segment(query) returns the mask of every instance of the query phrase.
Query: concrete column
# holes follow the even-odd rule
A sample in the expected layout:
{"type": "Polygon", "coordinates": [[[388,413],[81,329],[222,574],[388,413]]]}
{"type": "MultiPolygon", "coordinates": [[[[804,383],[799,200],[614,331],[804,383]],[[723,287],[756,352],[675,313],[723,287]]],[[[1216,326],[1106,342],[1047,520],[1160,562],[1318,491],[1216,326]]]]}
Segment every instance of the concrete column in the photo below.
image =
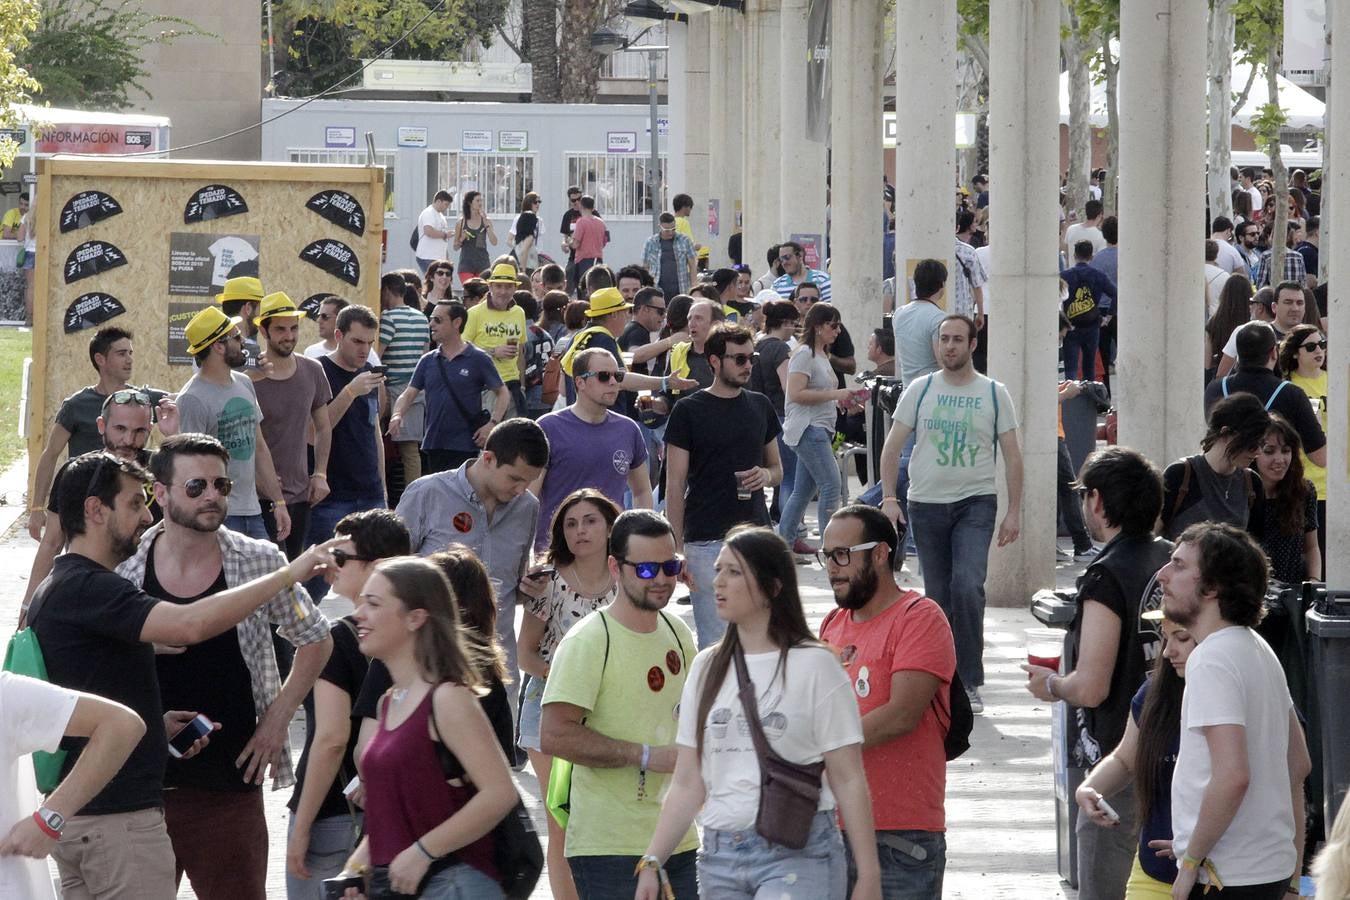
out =
{"type": "MultiPolygon", "coordinates": [[[[897,5],[897,62],[896,85],[897,137],[896,160],[896,269],[898,282],[906,285],[917,261],[926,257],[945,260],[949,273],[954,272],[954,217],[955,163],[954,135],[956,103],[956,4],[950,0],[907,0],[897,5]]],[[[847,63],[845,46],[836,41],[833,76],[847,63]]],[[[908,287],[896,290],[899,302],[908,297],[908,287]]],[[[943,298],[943,305],[950,304],[950,296],[943,298]]]]}
{"type": "Polygon", "coordinates": [[[1026,0],[1020,3],[994,3],[990,11],[990,182],[997,187],[997,202],[991,204],[991,281],[988,294],[995,299],[997,314],[991,319],[990,374],[1007,385],[1017,410],[1024,463],[1021,535],[1011,546],[990,548],[990,571],[999,575],[986,581],[987,600],[992,606],[1023,607],[1035,589],[1054,586],[1057,458],[1056,425],[1057,244],[1059,0],[1026,0]]]}
{"type": "MultiPolygon", "coordinates": [[[[780,59],[780,76],[776,86],[762,85],[778,95],[782,127],[778,197],[780,206],[781,239],[787,239],[792,233],[820,235],[817,247],[823,269],[824,250],[826,187],[826,145],[805,137],[807,92],[808,45],[807,24],[810,0],[782,0],[779,47],[780,59]]],[[[858,62],[854,44],[835,44],[849,49],[848,67],[858,62]]],[[[863,5],[869,5],[870,0],[857,0],[863,5]]]]}
{"type": "Polygon", "coordinates": [[[735,205],[741,172],[741,118],[743,114],[740,74],[741,42],[740,13],[720,8],[705,15],[709,20],[709,92],[707,114],[701,121],[709,134],[709,175],[706,202],[696,206],[695,213],[706,217],[707,203],[716,203],[719,222],[718,234],[710,237],[710,265],[715,268],[727,264],[726,243],[735,229],[735,205]]]}
{"type": "Polygon", "coordinates": [[[1120,418],[1119,443],[1137,449],[1160,466],[1196,451],[1204,431],[1201,373],[1196,354],[1204,338],[1203,271],[1194,261],[1203,258],[1203,232],[1195,218],[1205,207],[1205,182],[1196,174],[1204,171],[1206,111],[1206,5],[1188,0],[1132,0],[1121,9],[1120,132],[1120,250],[1119,287],[1122,313],[1119,326],[1118,375],[1113,381],[1120,418]]]}
{"type": "Polygon", "coordinates": [[[878,177],[884,167],[880,137],[882,113],[881,61],[883,13],[880,0],[856,0],[832,5],[833,47],[847,49],[847,64],[832,67],[831,108],[833,227],[832,243],[835,251],[831,267],[833,300],[857,348],[860,371],[867,367],[863,358],[870,330],[881,324],[880,292],[882,267],[879,224],[881,203],[878,177]]]}
{"type": "MultiPolygon", "coordinates": [[[[709,45],[710,23],[708,15],[696,15],[682,28],[685,32],[686,56],[682,135],[684,172],[681,181],[668,181],[667,208],[676,193],[687,193],[694,199],[694,206],[690,221],[696,243],[706,245],[709,241],[706,210],[709,186],[709,155],[711,136],[707,123],[710,95],[709,45]]],[[[676,146],[673,137],[676,129],[672,120],[671,157],[675,156],[676,146]]],[[[672,32],[683,26],[671,23],[672,32]]],[[[673,91],[676,78],[669,78],[673,91]]],[[[673,92],[670,108],[675,109],[673,92]]]]}
{"type": "MultiPolygon", "coordinates": [[[[1350,545],[1350,516],[1347,512],[1350,496],[1346,436],[1350,431],[1350,394],[1350,358],[1339,352],[1329,364],[1328,433],[1328,553],[1325,561],[1328,584],[1336,589],[1350,585],[1350,554],[1329,551],[1335,547],[1344,548],[1350,545]]],[[[1332,147],[1345,148],[1350,145],[1350,37],[1333,33],[1333,45],[1330,57],[1330,86],[1327,99],[1327,122],[1332,147]]],[[[1350,235],[1350,160],[1333,153],[1326,158],[1323,171],[1325,197],[1323,215],[1331,235],[1350,235]]],[[[1334,253],[1329,258],[1329,341],[1350,343],[1350,264],[1334,253]]],[[[1328,0],[1328,28],[1334,22],[1343,27],[1350,23],[1350,0],[1328,0]]],[[[1334,342],[1333,347],[1350,346],[1334,342]]]]}
{"type": "Polygon", "coordinates": [[[754,88],[744,91],[744,111],[745,135],[742,171],[742,190],[744,227],[743,248],[748,260],[762,259],[768,247],[782,239],[780,216],[780,143],[782,135],[778,85],[779,80],[780,0],[746,0],[742,66],[744,79],[753,81],[754,88]]]}
{"type": "Polygon", "coordinates": [[[689,41],[690,25],[674,22],[666,22],[668,53],[666,90],[666,108],[670,123],[669,135],[660,141],[661,152],[666,155],[664,175],[667,195],[678,192],[687,181],[686,136],[696,118],[690,115],[689,102],[689,83],[694,74],[690,68],[689,41]]]}
{"type": "MultiPolygon", "coordinates": [[[[726,162],[723,168],[726,188],[719,212],[723,221],[719,241],[724,261],[727,239],[742,225],[744,208],[744,160],[746,151],[745,94],[745,81],[743,49],[745,28],[744,15],[728,10],[718,10],[726,15],[725,21],[728,62],[726,83],[715,85],[719,93],[725,91],[727,102],[722,142],[726,162]]],[[[751,264],[756,274],[761,273],[767,247],[761,248],[757,261],[749,251],[749,245],[743,245],[745,261],[751,264]]]]}

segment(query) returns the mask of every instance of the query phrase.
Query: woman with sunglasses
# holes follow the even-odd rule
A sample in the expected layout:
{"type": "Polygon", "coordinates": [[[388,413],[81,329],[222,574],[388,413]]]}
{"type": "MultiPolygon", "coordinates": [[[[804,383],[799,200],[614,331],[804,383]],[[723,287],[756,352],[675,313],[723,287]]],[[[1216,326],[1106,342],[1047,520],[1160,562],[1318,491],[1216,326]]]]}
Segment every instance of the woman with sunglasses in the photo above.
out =
{"type": "Polygon", "coordinates": [[[783,539],[765,527],[733,528],[716,560],[714,586],[718,614],[729,626],[719,643],[700,652],[692,663],[680,702],[677,763],[657,827],[639,869],[636,900],[658,900],[660,869],[696,816],[703,829],[698,865],[699,894],[721,900],[781,895],[819,900],[843,900],[847,892],[847,862],[836,815],[841,813],[857,873],[854,900],[880,900],[881,889],[870,799],[862,763],[862,726],[851,684],[832,652],[812,636],[803,613],[792,554],[783,539]],[[757,834],[761,767],[741,701],[739,667],[745,665],[768,743],[776,753],[797,764],[825,764],[819,803],[804,850],[792,850],[757,834]]]}
{"type": "Polygon", "coordinates": [[[452,291],[453,286],[454,266],[449,260],[436,260],[427,268],[422,310],[429,317],[432,309],[438,302],[448,302],[454,299],[452,291]]]}
{"type": "Polygon", "coordinates": [[[483,196],[479,191],[471,190],[464,193],[461,217],[456,224],[453,237],[453,247],[459,251],[459,270],[461,282],[465,283],[490,267],[489,244],[495,246],[498,241],[492,221],[483,211],[483,196]]]}
{"type": "MultiPolygon", "coordinates": [[[[377,731],[362,753],[358,764],[366,793],[366,836],[347,862],[346,872],[369,873],[369,895],[376,897],[409,894],[426,898],[501,898],[491,832],[518,800],[509,768],[477,699],[484,689],[478,660],[460,632],[457,600],[441,569],[429,561],[406,556],[378,562],[363,588],[355,617],[361,652],[386,663],[394,685],[380,702],[377,731]],[[464,779],[446,780],[439,753],[446,751],[464,768],[464,779]]],[[[359,898],[363,893],[349,887],[347,898],[359,898]]]]}
{"type": "MultiPolygon", "coordinates": [[[[1310,400],[1324,432],[1327,428],[1328,373],[1326,369],[1327,357],[1327,338],[1316,325],[1301,324],[1294,327],[1281,343],[1277,361],[1277,369],[1289,381],[1303,390],[1310,400]]],[[[1317,493],[1318,525],[1318,541],[1320,556],[1324,563],[1326,558],[1326,522],[1327,468],[1313,462],[1304,451],[1299,451],[1304,474],[1313,484],[1317,493]]]]}
{"type": "Polygon", "coordinates": [[[793,553],[810,556],[815,550],[797,536],[809,500],[819,489],[818,524],[822,529],[841,499],[840,470],[833,451],[837,406],[850,400],[851,390],[840,388],[830,362],[829,349],[842,329],[838,310],[830,304],[816,302],[806,313],[801,342],[788,360],[783,440],[797,455],[795,480],[787,501],[782,507],[778,533],[791,543],[793,553]]]}
{"type": "MultiPolygon", "coordinates": [[[[518,590],[525,598],[525,613],[518,640],[520,667],[525,676],[520,703],[519,745],[526,750],[540,786],[549,784],[553,758],[542,752],[540,736],[541,704],[553,652],[568,629],[587,615],[614,602],[618,591],[608,568],[608,538],[620,509],[596,489],[584,488],[571,493],[554,513],[550,531],[551,539],[542,565],[522,578],[518,590]]],[[[578,897],[564,853],[564,832],[552,816],[548,816],[548,871],[552,897],[558,900],[578,897]]]]}

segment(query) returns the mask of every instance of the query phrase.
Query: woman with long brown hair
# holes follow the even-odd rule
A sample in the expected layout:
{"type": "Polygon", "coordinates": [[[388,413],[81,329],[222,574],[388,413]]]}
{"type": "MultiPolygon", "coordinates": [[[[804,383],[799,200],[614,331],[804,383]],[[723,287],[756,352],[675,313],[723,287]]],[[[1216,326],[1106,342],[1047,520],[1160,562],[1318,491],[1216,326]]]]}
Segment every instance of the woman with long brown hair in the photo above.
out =
{"type": "Polygon", "coordinates": [[[443,259],[432,262],[428,267],[426,274],[423,310],[429,317],[432,308],[439,302],[448,302],[454,299],[452,292],[454,271],[454,265],[448,260],[443,259]]]}
{"type": "Polygon", "coordinates": [[[491,218],[485,214],[483,207],[483,195],[474,189],[464,193],[461,218],[457,221],[453,236],[452,246],[459,251],[459,268],[461,283],[480,276],[482,272],[490,267],[490,258],[487,248],[489,244],[495,246],[498,241],[491,218]]]}
{"type": "Polygon", "coordinates": [[[1270,413],[1270,424],[1253,465],[1260,478],[1265,499],[1249,528],[1257,538],[1270,561],[1272,578],[1295,586],[1306,580],[1320,580],[1322,564],[1317,538],[1318,522],[1318,495],[1314,484],[1304,477],[1300,439],[1297,430],[1278,413],[1270,413]]]}
{"type": "Polygon", "coordinates": [[[512,247],[512,253],[519,267],[524,270],[531,270],[537,266],[538,262],[537,242],[540,226],[538,215],[541,199],[538,193],[531,191],[523,197],[520,211],[514,219],[508,231],[508,242],[512,247]]]}
{"type": "Polygon", "coordinates": [[[1232,333],[1252,318],[1250,309],[1253,293],[1251,281],[1240,273],[1229,276],[1220,292],[1216,311],[1204,325],[1204,363],[1206,384],[1214,378],[1219,365],[1223,349],[1227,344],[1232,333]]]}
{"type": "Polygon", "coordinates": [[[657,900],[658,871],[697,816],[704,832],[697,866],[700,895],[722,899],[786,894],[818,900],[843,900],[847,890],[846,859],[835,811],[841,813],[858,878],[851,896],[857,900],[880,900],[881,886],[870,800],[861,757],[861,721],[848,677],[831,651],[812,636],[803,613],[793,558],[784,540],[766,527],[738,527],[730,532],[715,564],[714,588],[718,615],[729,624],[720,642],[700,652],[692,664],[680,703],[677,765],[644,861],[653,858],[655,866],[640,866],[636,900],[657,900]],[[741,666],[751,683],[757,715],[772,751],[796,764],[823,763],[825,778],[805,849],[795,851],[757,834],[761,766],[747,722],[749,715],[740,697],[741,666]]]}
{"type": "MultiPolygon", "coordinates": [[[[1305,392],[1325,433],[1327,429],[1328,405],[1327,339],[1320,327],[1308,324],[1301,324],[1294,327],[1281,343],[1277,363],[1278,370],[1289,381],[1305,392]]],[[[1318,543],[1323,564],[1326,559],[1326,500],[1328,488],[1327,468],[1314,462],[1304,450],[1300,454],[1305,476],[1312,482],[1317,492],[1318,522],[1318,543]]]]}

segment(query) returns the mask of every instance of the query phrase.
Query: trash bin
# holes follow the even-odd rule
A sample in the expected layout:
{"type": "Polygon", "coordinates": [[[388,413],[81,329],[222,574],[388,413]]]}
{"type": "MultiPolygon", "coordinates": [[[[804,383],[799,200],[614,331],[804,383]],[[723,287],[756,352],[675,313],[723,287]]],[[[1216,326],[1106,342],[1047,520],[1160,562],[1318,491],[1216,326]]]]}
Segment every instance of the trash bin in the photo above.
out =
{"type": "Polygon", "coordinates": [[[1324,822],[1332,823],[1350,785],[1350,710],[1341,693],[1350,682],[1350,590],[1328,590],[1318,593],[1306,617],[1311,656],[1310,672],[1321,758],[1324,822]]]}
{"type": "MultiPolygon", "coordinates": [[[[1067,703],[1051,704],[1051,748],[1054,780],[1057,869],[1059,876],[1074,889],[1078,888],[1076,822],[1079,810],[1074,798],[1076,791],[1086,776],[1086,769],[1072,764],[1070,750],[1077,737],[1077,724],[1067,703]]],[[[1046,626],[1065,629],[1073,622],[1077,608],[1075,592],[1042,589],[1033,596],[1031,610],[1033,617],[1046,626]]],[[[1065,644],[1059,672],[1071,671],[1076,661],[1068,658],[1070,648],[1065,644]]]]}

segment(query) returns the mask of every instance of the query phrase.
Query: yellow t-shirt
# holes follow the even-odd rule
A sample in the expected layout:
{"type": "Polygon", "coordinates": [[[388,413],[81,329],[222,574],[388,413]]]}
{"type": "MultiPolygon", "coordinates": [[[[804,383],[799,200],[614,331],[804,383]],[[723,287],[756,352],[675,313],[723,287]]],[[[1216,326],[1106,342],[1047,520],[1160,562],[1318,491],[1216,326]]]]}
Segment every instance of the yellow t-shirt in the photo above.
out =
{"type": "MultiPolygon", "coordinates": [[[[695,238],[688,217],[682,216],[675,216],[676,233],[686,236],[693,243],[698,244],[695,238]]],[[[697,251],[697,259],[705,261],[709,258],[710,252],[708,246],[701,246],[697,251]]]]}
{"type": "MultiPolygon", "coordinates": [[[[489,354],[496,348],[508,343],[523,344],[526,333],[525,312],[518,306],[513,306],[503,311],[492,309],[488,301],[484,300],[468,310],[467,320],[463,333],[463,338],[489,354]]],[[[493,361],[499,375],[504,382],[522,380],[517,357],[499,358],[494,356],[493,361]]]]}
{"type": "Polygon", "coordinates": [[[7,230],[17,230],[20,224],[23,213],[16,207],[5,212],[3,217],[0,221],[0,228],[7,230]]]}
{"type": "MultiPolygon", "coordinates": [[[[1314,379],[1303,378],[1296,373],[1290,374],[1289,381],[1303,390],[1313,404],[1324,432],[1326,431],[1327,417],[1328,373],[1324,370],[1314,379]]],[[[1327,469],[1312,462],[1305,452],[1301,454],[1305,477],[1312,481],[1317,491],[1318,500],[1327,500],[1327,469]]]]}

